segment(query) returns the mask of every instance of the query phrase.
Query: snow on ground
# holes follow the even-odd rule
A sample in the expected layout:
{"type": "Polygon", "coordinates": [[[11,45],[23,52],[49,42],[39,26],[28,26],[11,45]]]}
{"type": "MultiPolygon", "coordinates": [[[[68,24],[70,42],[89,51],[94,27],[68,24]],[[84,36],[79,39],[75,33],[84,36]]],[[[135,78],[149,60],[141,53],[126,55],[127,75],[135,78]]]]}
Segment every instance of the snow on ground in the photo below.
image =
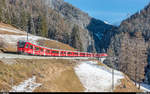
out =
{"type": "MultiPolygon", "coordinates": [[[[85,88],[86,89],[85,92],[111,92],[112,90],[112,74],[111,69],[109,69],[104,66],[102,66],[96,65],[96,60],[95,62],[91,61],[86,61],[82,62],[79,62],[81,63],[74,68],[76,73],[79,78],[81,82],[85,88]]],[[[124,77],[122,73],[116,70],[114,70],[114,85],[116,86],[120,84],[120,79],[123,79],[124,77]]]]}
{"type": "MultiPolygon", "coordinates": [[[[12,35],[4,34],[0,34],[0,39],[1,39],[7,43],[9,43],[13,45],[17,45],[17,43],[19,40],[23,40],[26,41],[27,39],[27,33],[24,31],[20,31],[22,30],[7,27],[0,27],[0,30],[10,32],[24,34],[26,35],[12,35]]],[[[39,39],[45,40],[49,40],[58,42],[59,41],[49,39],[44,37],[37,36],[30,34],[28,34],[28,40],[33,43],[36,44],[37,44],[37,40],[41,40],[39,39]]]]}
{"type": "MultiPolygon", "coordinates": [[[[140,87],[142,91],[143,89],[144,91],[145,92],[150,92],[150,85],[142,83],[140,87]]],[[[138,88],[138,83],[137,86],[138,88]]]]}
{"type": "MultiPolygon", "coordinates": [[[[21,31],[17,29],[8,28],[4,27],[0,27],[0,30],[10,32],[24,34],[26,35],[10,35],[4,34],[0,35],[0,39],[1,37],[5,42],[9,43],[13,43],[11,44],[15,43],[16,44],[18,40],[27,40],[27,37],[26,32],[21,31]]],[[[28,34],[28,40],[30,40],[30,42],[35,43],[36,43],[37,40],[42,39],[48,40],[48,39],[43,37],[35,36],[31,34],[28,34]]]]}
{"type": "MultiPolygon", "coordinates": [[[[17,45],[18,40],[22,40],[26,41],[27,40],[27,36],[23,35],[0,35],[0,38],[2,38],[4,42],[5,41],[7,43],[8,43],[12,44],[17,45]]],[[[29,41],[35,44],[37,44],[37,40],[42,39],[49,40],[47,39],[42,37],[30,35],[29,34],[28,39],[29,41]]]]}
{"type": "Polygon", "coordinates": [[[21,83],[17,86],[12,87],[12,90],[9,92],[32,92],[33,90],[41,85],[42,84],[38,83],[35,82],[36,78],[34,75],[33,77],[28,79],[29,80],[25,80],[25,81],[21,83]]]}
{"type": "Polygon", "coordinates": [[[110,24],[106,21],[104,21],[105,24],[110,24]]]}
{"type": "Polygon", "coordinates": [[[104,35],[100,32],[96,33],[95,34],[100,41],[104,35]]]}

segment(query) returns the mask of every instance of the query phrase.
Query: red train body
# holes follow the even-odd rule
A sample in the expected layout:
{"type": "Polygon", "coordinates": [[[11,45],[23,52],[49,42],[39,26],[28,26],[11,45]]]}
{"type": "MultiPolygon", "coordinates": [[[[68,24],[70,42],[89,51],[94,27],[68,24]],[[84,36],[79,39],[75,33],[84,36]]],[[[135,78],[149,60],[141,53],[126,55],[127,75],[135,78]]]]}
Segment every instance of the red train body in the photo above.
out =
{"type": "Polygon", "coordinates": [[[98,54],[96,53],[80,52],[78,51],[69,51],[57,49],[48,48],[36,45],[30,42],[22,41],[18,41],[17,45],[17,49],[19,53],[23,53],[33,55],[48,56],[54,56],[69,57],[95,57],[99,58],[109,56],[105,53],[98,54]]]}

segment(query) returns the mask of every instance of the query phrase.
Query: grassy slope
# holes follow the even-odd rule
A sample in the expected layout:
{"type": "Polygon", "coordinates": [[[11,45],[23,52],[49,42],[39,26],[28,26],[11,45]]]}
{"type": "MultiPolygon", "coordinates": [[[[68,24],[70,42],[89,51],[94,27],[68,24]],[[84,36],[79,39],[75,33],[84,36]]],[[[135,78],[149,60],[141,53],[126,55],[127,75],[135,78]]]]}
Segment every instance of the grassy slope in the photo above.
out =
{"type": "Polygon", "coordinates": [[[0,61],[0,91],[5,90],[3,91],[7,91],[11,89],[11,85],[17,85],[21,82],[28,78],[33,76],[33,75],[37,77],[37,81],[38,83],[42,83],[42,86],[39,87],[34,91],[39,92],[49,92],[66,91],[73,91],[77,92],[80,91],[84,91],[84,89],[78,78],[75,74],[73,68],[76,62],[75,61],[63,60],[30,60],[16,59],[16,63],[15,64],[9,65],[2,63],[2,61],[0,61]],[[13,78],[13,82],[12,84],[12,80],[13,78]]]}
{"type": "Polygon", "coordinates": [[[115,88],[114,92],[142,92],[142,90],[139,90],[132,82],[129,78],[130,77],[125,76],[125,78],[123,79],[121,79],[121,84],[115,88]]]}

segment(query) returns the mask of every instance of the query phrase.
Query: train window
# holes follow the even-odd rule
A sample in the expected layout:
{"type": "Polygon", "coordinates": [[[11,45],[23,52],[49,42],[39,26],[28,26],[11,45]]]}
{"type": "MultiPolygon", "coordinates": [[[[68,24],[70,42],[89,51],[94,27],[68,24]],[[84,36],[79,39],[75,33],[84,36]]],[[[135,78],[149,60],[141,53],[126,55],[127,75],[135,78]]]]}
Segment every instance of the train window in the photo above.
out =
{"type": "Polygon", "coordinates": [[[43,52],[43,48],[41,48],[42,53],[43,52]]]}
{"type": "Polygon", "coordinates": [[[78,53],[73,53],[76,55],[78,55],[78,53]]]}
{"type": "Polygon", "coordinates": [[[86,55],[83,53],[79,54],[82,55],[86,55]]]}
{"type": "Polygon", "coordinates": [[[20,40],[18,44],[20,45],[18,45],[20,49],[21,48],[25,48],[24,47],[26,43],[27,42],[21,41],[20,40]]]}
{"type": "Polygon", "coordinates": [[[30,49],[33,49],[33,47],[34,46],[30,45],[30,49]]]}
{"type": "Polygon", "coordinates": [[[29,48],[29,44],[28,45],[27,43],[26,48],[29,48]]]}
{"type": "Polygon", "coordinates": [[[68,54],[73,54],[70,52],[68,52],[68,54]]]}
{"type": "Polygon", "coordinates": [[[52,51],[52,53],[58,54],[60,52],[56,51],[52,51]]]}
{"type": "Polygon", "coordinates": [[[38,49],[40,48],[36,47],[36,51],[40,50],[38,49]]]}
{"type": "Polygon", "coordinates": [[[61,52],[61,54],[66,54],[66,52],[61,52]]]}

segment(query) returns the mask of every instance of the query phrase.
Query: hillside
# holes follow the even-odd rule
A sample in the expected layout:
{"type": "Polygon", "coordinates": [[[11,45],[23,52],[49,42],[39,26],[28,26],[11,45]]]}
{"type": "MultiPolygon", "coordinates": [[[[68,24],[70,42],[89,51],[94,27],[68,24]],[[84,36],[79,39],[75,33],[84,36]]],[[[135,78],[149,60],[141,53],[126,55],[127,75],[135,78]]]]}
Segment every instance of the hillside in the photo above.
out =
{"type": "MultiPolygon", "coordinates": [[[[96,19],[92,17],[91,17],[86,13],[75,7],[70,4],[67,3],[62,0],[46,0],[50,3],[47,4],[53,9],[57,11],[65,20],[66,21],[72,24],[72,23],[75,24],[79,25],[82,28],[86,30],[90,33],[90,35],[94,41],[93,43],[94,43],[94,47],[97,49],[94,49],[98,52],[107,51],[108,46],[110,45],[111,37],[115,35],[117,32],[117,27],[110,25],[98,19],[96,19]]],[[[90,51],[93,49],[93,45],[92,43],[88,48],[89,52],[90,51]]],[[[89,40],[87,41],[91,42],[93,41],[89,40]]],[[[82,38],[83,37],[81,33],[82,38]]],[[[82,42],[83,43],[86,41],[82,42]]],[[[87,44],[86,46],[88,46],[87,44]]]]}
{"type": "Polygon", "coordinates": [[[4,57],[0,59],[0,91],[12,91],[16,92],[20,91],[41,92],[57,92],[61,91],[80,92],[82,91],[87,92],[93,92],[91,91],[100,92],[143,92],[143,90],[139,90],[134,84],[134,82],[141,83],[143,89],[144,87],[144,91],[150,91],[148,84],[150,84],[150,67],[149,63],[150,59],[150,26],[149,22],[150,18],[150,3],[145,8],[123,21],[119,27],[114,26],[106,23],[98,19],[91,17],[86,13],[62,0],[0,0],[0,53],[9,52],[17,52],[17,40],[27,40],[27,32],[29,32],[29,41],[34,43],[40,45],[51,48],[69,50],[75,50],[93,52],[105,52],[109,54],[109,58],[104,62],[104,64],[98,61],[88,60],[87,61],[77,60],[51,59],[42,59],[35,57],[37,59],[27,58],[22,59],[9,57],[9,58],[4,57]],[[112,69],[110,68],[115,68],[115,76],[114,83],[115,87],[113,90],[111,89],[112,83],[110,83],[112,80],[112,69]],[[145,89],[146,86],[149,89],[145,89]]]}
{"type": "MultiPolygon", "coordinates": [[[[55,59],[39,60],[41,59],[35,60],[19,59],[15,59],[16,62],[11,64],[7,64],[3,61],[0,60],[1,67],[0,70],[1,74],[0,75],[0,91],[7,92],[5,91],[18,92],[68,92],[112,92],[111,88],[112,84],[110,83],[111,79],[111,69],[103,65],[99,62],[100,65],[98,65],[98,61],[79,61],[73,60],[75,61],[69,60],[55,59]],[[89,69],[87,70],[85,69],[85,65],[89,69]]],[[[123,73],[116,71],[115,72],[115,80],[114,85],[115,87],[113,91],[116,92],[140,92],[144,90],[138,90],[134,85],[130,79],[124,78],[123,73]]]]}
{"type": "MultiPolygon", "coordinates": [[[[17,44],[18,40],[25,40],[26,42],[27,38],[27,35],[25,31],[20,31],[22,30],[17,29],[14,27],[10,25],[2,23],[0,23],[0,45],[1,43],[0,47],[0,51],[1,50],[9,52],[16,52],[17,50],[17,44]]],[[[64,44],[60,42],[53,40],[48,39],[43,37],[37,36],[35,36],[31,34],[29,34],[29,38],[30,42],[43,46],[51,48],[59,49],[68,50],[75,50],[75,49],[66,44],[64,44]]]]}
{"type": "Polygon", "coordinates": [[[79,50],[84,51],[95,52],[95,51],[99,52],[106,51],[110,43],[110,41],[111,37],[115,35],[116,30],[113,29],[117,27],[115,27],[111,25],[105,24],[104,22],[97,19],[91,17],[86,13],[77,8],[76,8],[70,4],[67,3],[62,0],[35,0],[25,0],[27,1],[21,0],[1,0],[0,3],[0,21],[14,26],[25,31],[27,31],[32,34],[42,36],[51,39],[57,40],[66,44],[68,44],[73,47],[78,49],[79,50]]]}
{"type": "MultiPolygon", "coordinates": [[[[13,58],[9,57],[9,58],[5,57],[2,52],[2,54],[4,57],[0,59],[0,91],[5,92],[34,92],[84,92],[94,92],[92,91],[99,92],[120,92],[118,91],[127,92],[125,91],[133,92],[137,91],[135,92],[144,91],[142,90],[138,90],[134,85],[132,81],[123,74],[123,73],[116,70],[114,72],[114,78],[115,76],[114,82],[114,86],[115,88],[113,90],[111,89],[112,83],[110,83],[112,76],[112,69],[108,67],[102,63],[96,60],[78,60],[56,59],[52,59],[45,57],[45,59],[41,59],[41,58],[35,56],[34,59],[30,58],[13,58]]],[[[0,41],[1,45],[1,49],[7,51],[16,51],[16,42],[19,40],[26,40],[26,32],[18,29],[10,25],[2,23],[0,23],[0,36],[1,40],[0,41]]],[[[61,49],[71,50],[75,50],[75,49],[65,44],[52,40],[42,37],[37,36],[30,34],[29,35],[29,40],[36,44],[39,44],[39,40],[41,45],[53,48],[53,47],[61,49]]]]}
{"type": "Polygon", "coordinates": [[[118,34],[115,35],[112,39],[111,44],[109,47],[108,53],[112,56],[114,56],[118,58],[119,59],[112,63],[115,65],[116,69],[120,70],[127,74],[129,77],[135,81],[142,83],[144,82],[149,83],[150,83],[149,60],[149,55],[150,39],[149,41],[150,35],[150,26],[149,22],[150,18],[149,19],[150,11],[150,4],[148,4],[145,8],[140,11],[139,11],[133,15],[122,22],[118,29],[118,34]]]}

